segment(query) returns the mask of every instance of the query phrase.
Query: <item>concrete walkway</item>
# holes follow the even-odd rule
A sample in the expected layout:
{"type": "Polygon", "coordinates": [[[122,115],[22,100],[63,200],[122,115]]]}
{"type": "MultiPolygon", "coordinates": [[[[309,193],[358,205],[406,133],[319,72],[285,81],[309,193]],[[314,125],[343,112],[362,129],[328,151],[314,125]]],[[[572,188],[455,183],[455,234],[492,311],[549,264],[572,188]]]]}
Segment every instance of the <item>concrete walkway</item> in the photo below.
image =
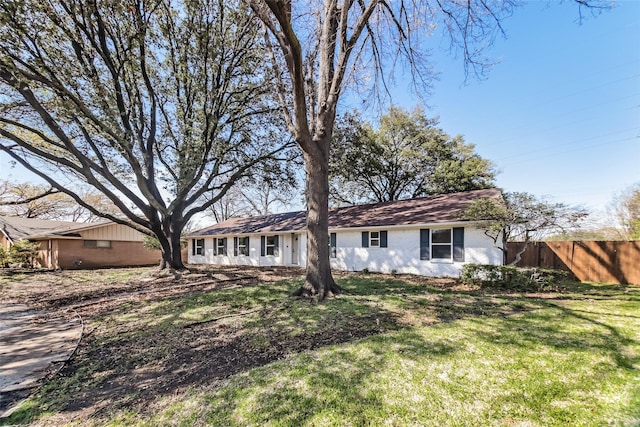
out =
{"type": "Polygon", "coordinates": [[[80,318],[72,313],[65,317],[44,312],[30,310],[25,304],[0,304],[0,418],[8,416],[19,402],[36,389],[47,375],[55,372],[70,358],[82,334],[82,324],[80,318]]]}

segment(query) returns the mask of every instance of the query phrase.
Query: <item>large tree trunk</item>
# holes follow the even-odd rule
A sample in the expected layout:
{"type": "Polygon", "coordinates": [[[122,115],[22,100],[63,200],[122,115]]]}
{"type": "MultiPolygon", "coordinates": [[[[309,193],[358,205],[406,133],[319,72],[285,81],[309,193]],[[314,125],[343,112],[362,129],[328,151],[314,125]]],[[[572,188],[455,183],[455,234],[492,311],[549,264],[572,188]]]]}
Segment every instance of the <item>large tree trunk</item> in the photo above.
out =
{"type": "Polygon", "coordinates": [[[182,228],[177,224],[171,224],[162,228],[158,228],[153,230],[160,244],[162,256],[159,266],[160,270],[168,268],[175,270],[186,270],[186,269],[181,256],[181,234],[182,228]],[[174,232],[174,230],[179,230],[181,231],[174,232]]]}
{"type": "Polygon", "coordinates": [[[170,267],[175,270],[187,270],[183,262],[182,257],[181,237],[181,233],[172,233],[170,241],[171,251],[171,258],[170,267]]]}
{"type": "Polygon", "coordinates": [[[181,257],[181,250],[178,245],[178,249],[174,248],[168,251],[162,251],[162,258],[160,262],[159,269],[164,269],[169,268],[172,270],[176,270],[178,271],[187,269],[184,264],[181,257]]]}
{"type": "Polygon", "coordinates": [[[320,149],[314,153],[304,153],[306,182],[307,217],[306,221],[307,231],[307,246],[306,279],[302,287],[296,291],[294,295],[321,300],[340,292],[340,288],[333,279],[331,271],[329,253],[328,208],[329,193],[328,188],[328,152],[324,155],[320,149]]]}

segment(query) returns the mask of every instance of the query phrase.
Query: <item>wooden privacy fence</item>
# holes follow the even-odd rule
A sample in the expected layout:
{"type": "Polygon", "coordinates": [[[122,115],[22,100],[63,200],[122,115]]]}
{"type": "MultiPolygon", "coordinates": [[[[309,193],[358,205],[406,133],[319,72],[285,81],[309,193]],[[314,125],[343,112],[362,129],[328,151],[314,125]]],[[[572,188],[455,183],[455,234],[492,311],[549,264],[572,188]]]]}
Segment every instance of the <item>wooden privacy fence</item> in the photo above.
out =
{"type": "MultiPolygon", "coordinates": [[[[516,265],[523,267],[535,267],[565,270],[571,272],[578,280],[583,281],[640,285],[640,241],[559,241],[555,242],[529,242],[520,262],[516,265]]],[[[522,248],[523,242],[509,242],[507,248],[507,264],[515,258],[515,254],[522,248]]]]}

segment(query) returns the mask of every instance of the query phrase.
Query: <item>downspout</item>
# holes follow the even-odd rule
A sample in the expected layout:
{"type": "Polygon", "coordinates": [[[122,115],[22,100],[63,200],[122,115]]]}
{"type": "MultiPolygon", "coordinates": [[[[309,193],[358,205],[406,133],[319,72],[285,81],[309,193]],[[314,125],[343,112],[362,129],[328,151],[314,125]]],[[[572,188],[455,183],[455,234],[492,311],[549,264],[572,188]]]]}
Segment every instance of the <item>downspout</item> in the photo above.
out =
{"type": "Polygon", "coordinates": [[[52,252],[53,248],[52,245],[52,241],[50,238],[48,241],[48,257],[47,255],[48,268],[52,269],[56,269],[55,268],[52,264],[53,264],[52,252]]]}

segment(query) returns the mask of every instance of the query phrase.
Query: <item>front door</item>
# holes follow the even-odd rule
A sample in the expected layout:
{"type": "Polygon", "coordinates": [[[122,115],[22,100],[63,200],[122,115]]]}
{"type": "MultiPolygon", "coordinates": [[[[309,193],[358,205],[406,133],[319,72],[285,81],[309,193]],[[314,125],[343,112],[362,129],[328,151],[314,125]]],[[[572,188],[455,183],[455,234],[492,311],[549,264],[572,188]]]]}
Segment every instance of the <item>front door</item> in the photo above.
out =
{"type": "Polygon", "coordinates": [[[298,263],[298,247],[299,243],[298,239],[299,239],[298,235],[292,232],[291,237],[291,263],[295,265],[299,264],[298,263]]]}

